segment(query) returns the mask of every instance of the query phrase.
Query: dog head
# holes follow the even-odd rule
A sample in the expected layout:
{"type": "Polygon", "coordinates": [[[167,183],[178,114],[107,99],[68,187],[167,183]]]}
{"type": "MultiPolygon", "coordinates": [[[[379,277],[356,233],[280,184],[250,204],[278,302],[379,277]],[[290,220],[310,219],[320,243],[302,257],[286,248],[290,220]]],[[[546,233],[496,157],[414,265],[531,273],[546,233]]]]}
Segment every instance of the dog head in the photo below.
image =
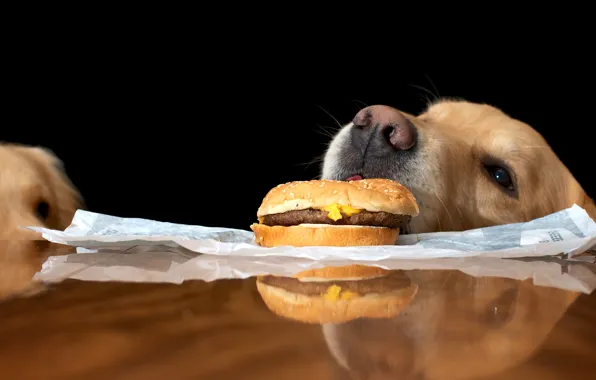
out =
{"type": "Polygon", "coordinates": [[[386,106],[373,106],[362,109],[350,123],[342,128],[330,143],[324,158],[322,174],[323,179],[345,180],[354,176],[369,178],[388,178],[398,181],[411,190],[417,199],[421,210],[420,215],[413,219],[409,227],[409,232],[457,231],[510,223],[524,222],[556,212],[576,204],[584,208],[592,218],[596,218],[596,207],[580,185],[550,147],[542,136],[528,125],[491,106],[460,101],[444,100],[431,105],[426,111],[415,117],[386,106]]]}
{"type": "Polygon", "coordinates": [[[78,191],[64,172],[62,162],[50,151],[43,148],[25,146],[13,144],[0,144],[0,237],[5,240],[39,238],[37,234],[21,229],[20,226],[40,226],[63,230],[70,224],[77,209],[83,207],[83,200],[78,191]]]}

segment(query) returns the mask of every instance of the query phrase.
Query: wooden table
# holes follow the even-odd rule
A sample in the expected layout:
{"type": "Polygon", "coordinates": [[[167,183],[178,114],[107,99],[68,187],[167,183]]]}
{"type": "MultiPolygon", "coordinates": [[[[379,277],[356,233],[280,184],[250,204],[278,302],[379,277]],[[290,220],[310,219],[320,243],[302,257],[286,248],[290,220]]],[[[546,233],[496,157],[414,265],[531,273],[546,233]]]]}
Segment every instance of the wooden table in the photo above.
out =
{"type": "Polygon", "coordinates": [[[356,320],[343,325],[311,325],[277,317],[266,308],[256,289],[254,280],[190,281],[180,285],[83,282],[70,280],[44,288],[31,286],[30,278],[48,256],[67,253],[69,248],[37,242],[1,242],[0,247],[0,292],[4,296],[0,306],[0,371],[2,379],[259,379],[309,380],[322,379],[593,379],[596,371],[596,297],[503,278],[475,278],[458,271],[407,271],[408,276],[421,287],[417,299],[399,317],[388,320],[356,320]]]}

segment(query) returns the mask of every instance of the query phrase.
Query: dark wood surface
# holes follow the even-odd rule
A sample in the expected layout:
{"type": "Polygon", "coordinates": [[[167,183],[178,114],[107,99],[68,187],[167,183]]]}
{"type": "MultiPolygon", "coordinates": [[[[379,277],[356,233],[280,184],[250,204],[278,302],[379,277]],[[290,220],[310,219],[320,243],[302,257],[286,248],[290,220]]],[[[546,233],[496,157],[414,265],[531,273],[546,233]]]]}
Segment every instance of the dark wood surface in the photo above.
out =
{"type": "Polygon", "coordinates": [[[191,281],[181,285],[84,282],[69,280],[46,287],[32,286],[30,280],[47,256],[66,253],[69,248],[33,242],[2,242],[0,246],[0,291],[3,297],[0,306],[0,367],[3,379],[310,379],[592,379],[596,369],[596,297],[501,278],[474,278],[457,271],[410,271],[406,272],[421,288],[416,300],[400,317],[389,320],[358,320],[339,326],[310,325],[277,317],[267,309],[256,290],[254,279],[207,282],[191,281]]]}

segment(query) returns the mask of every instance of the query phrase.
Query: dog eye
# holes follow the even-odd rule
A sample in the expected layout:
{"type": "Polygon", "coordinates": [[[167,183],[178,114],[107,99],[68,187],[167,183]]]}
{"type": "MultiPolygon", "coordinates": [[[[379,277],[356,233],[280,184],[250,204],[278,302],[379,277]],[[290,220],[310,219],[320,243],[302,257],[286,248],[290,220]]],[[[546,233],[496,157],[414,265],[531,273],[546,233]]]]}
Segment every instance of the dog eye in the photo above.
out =
{"type": "Polygon", "coordinates": [[[507,169],[499,166],[494,166],[486,165],[485,167],[487,171],[491,176],[496,183],[504,188],[509,191],[515,191],[511,175],[510,174],[507,169]]]}
{"type": "Polygon", "coordinates": [[[49,215],[49,205],[46,201],[42,201],[37,204],[36,208],[36,212],[39,217],[43,220],[47,219],[49,215]]]}

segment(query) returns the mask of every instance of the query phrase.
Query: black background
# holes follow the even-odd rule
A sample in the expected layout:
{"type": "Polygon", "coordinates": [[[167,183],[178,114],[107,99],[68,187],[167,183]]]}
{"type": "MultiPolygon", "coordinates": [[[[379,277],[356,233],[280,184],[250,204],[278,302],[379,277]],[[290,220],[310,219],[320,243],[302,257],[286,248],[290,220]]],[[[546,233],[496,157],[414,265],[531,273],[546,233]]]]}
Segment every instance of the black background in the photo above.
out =
{"type": "Polygon", "coordinates": [[[319,175],[320,163],[308,164],[324,153],[329,138],[326,133],[350,121],[363,104],[387,104],[411,113],[422,112],[428,99],[438,95],[494,104],[512,116],[530,124],[541,133],[590,194],[595,196],[596,188],[589,163],[592,159],[593,102],[588,90],[593,87],[589,72],[548,68],[525,70],[486,69],[480,74],[463,71],[405,73],[400,70],[359,72],[345,67],[346,74],[335,73],[333,83],[323,74],[316,76],[288,68],[246,70],[181,65],[176,62],[156,63],[150,60],[130,63],[111,55],[109,59],[88,56],[49,66],[31,64],[14,77],[17,83],[5,104],[5,123],[2,140],[47,146],[63,160],[68,174],[84,196],[88,210],[125,217],[138,217],[179,223],[246,228],[256,219],[256,210],[267,190],[281,182],[314,178],[319,175]]]}

